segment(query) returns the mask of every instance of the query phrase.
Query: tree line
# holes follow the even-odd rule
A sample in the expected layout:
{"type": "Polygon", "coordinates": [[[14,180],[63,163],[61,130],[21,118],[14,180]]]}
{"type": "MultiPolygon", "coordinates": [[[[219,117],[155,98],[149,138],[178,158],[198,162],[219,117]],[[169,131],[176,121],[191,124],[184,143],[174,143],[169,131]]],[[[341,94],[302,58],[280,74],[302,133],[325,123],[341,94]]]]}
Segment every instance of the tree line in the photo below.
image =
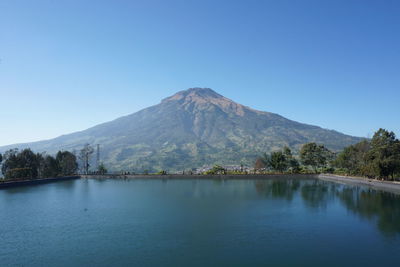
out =
{"type": "Polygon", "coordinates": [[[299,156],[295,157],[289,147],[285,146],[282,150],[273,152],[269,154],[265,153],[263,156],[258,158],[255,163],[255,170],[273,171],[281,173],[303,173],[316,172],[327,169],[334,157],[334,153],[325,147],[326,146],[313,143],[308,143],[303,145],[299,152],[299,156]]]}
{"type": "Polygon", "coordinates": [[[52,177],[63,176],[69,176],[76,173],[78,166],[76,156],[72,153],[68,151],[59,151],[55,157],[41,153],[34,153],[31,149],[27,148],[20,151],[17,149],[12,149],[7,151],[2,155],[0,155],[1,170],[6,180],[31,179],[35,179],[52,177]]]}
{"type": "Polygon", "coordinates": [[[86,174],[92,173],[103,174],[107,173],[107,169],[103,163],[100,163],[97,171],[90,171],[92,154],[94,153],[93,147],[86,143],[83,148],[79,151],[78,156],[68,151],[58,151],[55,156],[44,154],[46,153],[35,153],[29,148],[21,150],[15,149],[11,149],[0,155],[1,172],[6,180],[36,179],[63,176],[70,176],[78,173],[80,165],[80,172],[86,174]]]}
{"type": "Polygon", "coordinates": [[[293,156],[290,148],[286,147],[282,150],[273,152],[269,154],[266,153],[256,160],[254,167],[257,171],[270,171],[284,173],[315,173],[324,172],[348,175],[354,175],[387,180],[393,180],[400,175],[400,141],[396,138],[395,134],[384,129],[379,129],[370,140],[366,139],[356,144],[347,147],[339,153],[335,153],[331,151],[322,144],[310,143],[305,144],[301,147],[298,157],[293,156]]]}

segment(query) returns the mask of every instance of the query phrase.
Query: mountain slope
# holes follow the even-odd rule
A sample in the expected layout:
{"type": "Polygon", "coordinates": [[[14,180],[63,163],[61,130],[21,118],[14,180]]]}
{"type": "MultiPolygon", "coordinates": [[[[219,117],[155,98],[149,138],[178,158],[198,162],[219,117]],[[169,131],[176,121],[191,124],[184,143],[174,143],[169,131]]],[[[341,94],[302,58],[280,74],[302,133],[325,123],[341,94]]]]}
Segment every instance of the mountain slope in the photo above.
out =
{"type": "Polygon", "coordinates": [[[345,135],[338,132],[289,120],[279,115],[267,112],[258,111],[234,102],[207,88],[191,88],[164,99],[161,103],[124,117],[78,132],[53,139],[39,142],[2,147],[0,151],[15,147],[30,147],[36,151],[45,151],[52,153],[60,149],[71,150],[79,150],[85,143],[96,144],[101,144],[101,150],[102,160],[110,167],[115,170],[155,170],[159,169],[180,170],[214,163],[227,164],[251,164],[257,156],[264,152],[272,151],[287,145],[296,150],[303,144],[309,142],[323,143],[330,149],[337,150],[361,140],[361,138],[345,135]]]}

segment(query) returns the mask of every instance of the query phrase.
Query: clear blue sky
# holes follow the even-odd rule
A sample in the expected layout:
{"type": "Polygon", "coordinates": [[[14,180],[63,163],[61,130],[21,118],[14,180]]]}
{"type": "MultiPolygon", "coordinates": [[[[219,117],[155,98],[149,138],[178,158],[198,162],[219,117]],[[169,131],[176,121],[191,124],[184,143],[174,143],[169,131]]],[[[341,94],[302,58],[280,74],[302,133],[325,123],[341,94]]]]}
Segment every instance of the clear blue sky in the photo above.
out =
{"type": "Polygon", "coordinates": [[[290,119],[359,136],[369,136],[379,127],[390,129],[400,136],[400,1],[380,0],[278,1],[219,1],[215,0],[183,1],[98,1],[40,1],[1,0],[0,5],[0,114],[1,118],[0,145],[45,139],[84,129],[145,108],[178,91],[191,87],[209,87],[229,98],[256,109],[278,113],[290,119]]]}

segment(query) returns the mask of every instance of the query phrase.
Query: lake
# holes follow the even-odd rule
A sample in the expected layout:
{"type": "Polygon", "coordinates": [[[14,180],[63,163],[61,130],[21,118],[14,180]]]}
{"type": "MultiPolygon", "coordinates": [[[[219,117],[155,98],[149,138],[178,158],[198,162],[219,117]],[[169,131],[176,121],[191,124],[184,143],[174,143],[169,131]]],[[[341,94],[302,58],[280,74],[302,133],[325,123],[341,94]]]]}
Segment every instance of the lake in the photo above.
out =
{"type": "Polygon", "coordinates": [[[276,179],[215,180],[197,179],[162,180],[84,179],[0,190],[0,262],[2,266],[15,265],[46,266],[245,266],[283,266],[292,265],[315,266],[398,266],[400,259],[400,195],[370,189],[344,185],[313,179],[300,178],[296,179],[276,179]]]}

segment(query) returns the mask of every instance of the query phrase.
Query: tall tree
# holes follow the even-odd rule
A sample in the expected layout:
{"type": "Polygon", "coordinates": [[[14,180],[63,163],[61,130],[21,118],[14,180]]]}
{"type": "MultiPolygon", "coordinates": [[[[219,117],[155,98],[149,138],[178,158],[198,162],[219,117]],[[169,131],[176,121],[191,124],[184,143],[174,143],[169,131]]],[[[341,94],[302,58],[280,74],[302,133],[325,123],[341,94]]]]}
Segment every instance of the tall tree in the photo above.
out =
{"type": "Polygon", "coordinates": [[[8,178],[6,174],[12,169],[17,168],[18,166],[17,157],[18,149],[10,149],[4,153],[4,162],[2,165],[2,174],[6,177],[4,178],[8,178]]]}
{"type": "Polygon", "coordinates": [[[285,146],[283,150],[283,153],[285,157],[287,165],[287,168],[293,173],[298,173],[299,171],[300,165],[298,161],[293,155],[290,148],[287,146],[285,146]]]}
{"type": "Polygon", "coordinates": [[[282,172],[286,170],[288,166],[286,158],[283,152],[282,151],[278,151],[276,152],[272,152],[270,156],[270,161],[269,163],[272,169],[276,171],[282,172]]]}
{"type": "Polygon", "coordinates": [[[314,170],[316,173],[317,169],[317,168],[324,167],[327,165],[328,161],[329,160],[333,158],[333,153],[327,149],[324,145],[319,145],[315,143],[308,143],[304,145],[303,145],[300,151],[300,157],[302,164],[306,165],[307,166],[311,166],[314,170]]]}
{"type": "Polygon", "coordinates": [[[65,176],[72,175],[76,173],[78,166],[76,158],[76,156],[72,153],[68,151],[59,151],[56,156],[56,160],[58,164],[59,168],[60,175],[65,176]]]}
{"type": "Polygon", "coordinates": [[[94,152],[94,151],[93,147],[88,144],[84,144],[86,145],[80,150],[80,159],[82,162],[84,173],[87,174],[89,173],[90,161],[91,156],[94,152]]]}
{"type": "Polygon", "coordinates": [[[342,152],[338,154],[334,162],[334,166],[340,168],[345,169],[349,174],[356,175],[363,175],[365,171],[365,166],[368,164],[366,155],[370,149],[370,140],[363,140],[363,141],[345,148],[342,152]]]}
{"type": "Polygon", "coordinates": [[[104,164],[101,162],[98,167],[98,170],[97,170],[99,174],[103,174],[101,175],[107,174],[108,171],[104,164]]]}
{"type": "Polygon", "coordinates": [[[271,170],[280,172],[289,171],[294,172],[298,172],[299,170],[299,165],[298,161],[294,158],[291,151],[289,147],[285,146],[283,150],[279,151],[276,151],[269,154],[264,153],[264,155],[258,159],[256,163],[260,164],[261,162],[264,163],[265,167],[271,170]]]}
{"type": "Polygon", "coordinates": [[[58,163],[55,158],[49,155],[45,155],[45,156],[41,158],[42,164],[40,164],[41,166],[41,177],[46,178],[51,177],[53,178],[58,176],[59,172],[59,168],[58,163]]]}
{"type": "Polygon", "coordinates": [[[390,176],[393,179],[396,172],[400,171],[400,141],[396,137],[394,133],[381,128],[374,135],[371,141],[371,147],[367,154],[368,165],[365,167],[369,175],[386,179],[390,176]]]}

